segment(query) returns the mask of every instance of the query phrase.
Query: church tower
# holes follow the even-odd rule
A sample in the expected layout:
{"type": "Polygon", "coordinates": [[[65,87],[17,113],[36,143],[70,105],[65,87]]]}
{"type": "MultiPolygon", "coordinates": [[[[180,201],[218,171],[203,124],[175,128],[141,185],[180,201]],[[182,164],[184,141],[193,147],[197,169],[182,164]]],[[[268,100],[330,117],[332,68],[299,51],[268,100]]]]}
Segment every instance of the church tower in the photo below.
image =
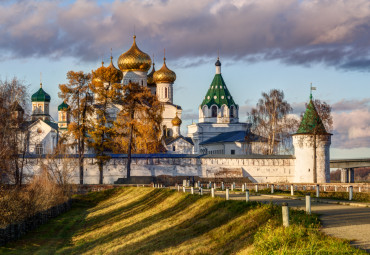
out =
{"type": "Polygon", "coordinates": [[[216,73],[208,91],[202,103],[199,108],[199,123],[207,122],[208,123],[238,123],[238,111],[239,107],[234,101],[223,79],[221,72],[221,63],[219,57],[215,63],[216,69],[216,73]]]}
{"type": "Polygon", "coordinates": [[[151,66],[151,59],[149,55],[141,51],[138,47],[136,43],[136,35],[133,38],[133,43],[130,49],[126,52],[120,55],[118,62],[118,68],[122,71],[123,75],[123,84],[125,85],[131,82],[137,83],[143,86],[147,86],[147,73],[151,66]]]}
{"type": "Polygon", "coordinates": [[[69,110],[69,105],[63,101],[58,107],[58,126],[59,130],[66,130],[68,129],[68,125],[70,121],[69,110]]]}
{"type": "Polygon", "coordinates": [[[163,62],[164,60],[163,66],[157,71],[153,74],[153,79],[156,84],[156,94],[158,98],[159,101],[165,103],[173,103],[173,84],[176,79],[176,74],[166,66],[166,59],[164,56],[163,62]]]}
{"type": "Polygon", "coordinates": [[[295,165],[294,182],[299,183],[325,183],[330,182],[330,154],[331,134],[327,132],[323,123],[316,109],[311,96],[310,101],[299,127],[297,133],[293,135],[293,142],[295,153],[295,165]]]}
{"type": "Polygon", "coordinates": [[[32,106],[32,113],[31,117],[32,121],[34,121],[38,119],[41,119],[45,121],[50,121],[49,108],[50,101],[51,99],[50,95],[45,92],[42,87],[42,83],[40,83],[40,89],[35,93],[31,96],[32,106]]]}

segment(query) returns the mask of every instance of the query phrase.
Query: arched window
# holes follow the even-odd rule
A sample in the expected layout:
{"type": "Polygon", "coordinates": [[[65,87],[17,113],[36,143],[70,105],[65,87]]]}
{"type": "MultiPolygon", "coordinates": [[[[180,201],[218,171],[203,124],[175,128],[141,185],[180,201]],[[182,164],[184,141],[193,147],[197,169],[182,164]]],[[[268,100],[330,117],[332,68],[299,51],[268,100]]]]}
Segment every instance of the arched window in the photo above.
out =
{"type": "Polygon", "coordinates": [[[204,105],[202,110],[203,116],[204,117],[209,117],[207,116],[208,112],[208,108],[207,105],[204,105]]]}
{"type": "Polygon", "coordinates": [[[141,84],[143,87],[143,80],[141,80],[141,84]]]}
{"type": "Polygon", "coordinates": [[[233,118],[234,118],[234,106],[231,106],[230,109],[230,117],[233,118]]]}
{"type": "Polygon", "coordinates": [[[165,98],[168,98],[168,91],[166,87],[165,90],[165,98]]]}
{"type": "Polygon", "coordinates": [[[212,106],[211,111],[212,114],[211,117],[217,117],[217,106],[213,105],[215,106],[212,106]]]}

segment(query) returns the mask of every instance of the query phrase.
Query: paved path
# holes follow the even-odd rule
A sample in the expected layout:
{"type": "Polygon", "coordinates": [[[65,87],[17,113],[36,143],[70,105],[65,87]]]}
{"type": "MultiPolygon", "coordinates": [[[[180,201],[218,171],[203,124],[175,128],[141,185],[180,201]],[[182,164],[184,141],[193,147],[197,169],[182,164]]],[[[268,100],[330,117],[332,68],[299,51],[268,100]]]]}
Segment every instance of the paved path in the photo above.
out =
{"type": "MultiPolygon", "coordinates": [[[[330,202],[336,202],[334,203],[322,203],[314,202],[315,198],[311,200],[311,212],[319,214],[323,227],[322,229],[324,233],[337,237],[351,240],[352,245],[365,250],[370,253],[370,207],[363,207],[346,205],[334,204],[339,201],[323,199],[323,201],[330,202]]],[[[262,196],[250,196],[250,201],[258,201],[264,203],[272,203],[280,205],[284,202],[288,203],[289,207],[296,209],[305,210],[305,200],[293,199],[281,196],[260,195],[262,196]]],[[[238,192],[240,193],[230,193],[230,199],[241,200],[245,200],[245,193],[238,192]]],[[[225,197],[225,192],[217,191],[215,195],[225,197]]],[[[209,193],[209,190],[204,190],[204,193],[209,193]]],[[[190,192],[189,188],[186,192],[190,192]]],[[[197,194],[198,189],[195,189],[197,194]]]]}

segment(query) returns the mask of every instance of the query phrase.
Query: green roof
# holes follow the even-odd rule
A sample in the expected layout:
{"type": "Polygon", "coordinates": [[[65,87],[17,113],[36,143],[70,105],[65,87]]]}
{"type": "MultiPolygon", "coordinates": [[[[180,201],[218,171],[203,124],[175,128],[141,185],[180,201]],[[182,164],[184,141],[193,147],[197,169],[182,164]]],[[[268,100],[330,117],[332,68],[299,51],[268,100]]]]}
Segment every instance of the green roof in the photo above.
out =
{"type": "Polygon", "coordinates": [[[31,96],[31,101],[34,102],[50,102],[51,97],[50,96],[50,95],[45,92],[41,87],[38,91],[31,96]]]}
{"type": "Polygon", "coordinates": [[[297,132],[297,134],[328,134],[322,121],[316,109],[312,100],[310,100],[305,113],[302,119],[301,123],[297,132]]]}
{"type": "Polygon", "coordinates": [[[66,104],[63,100],[62,105],[61,103],[58,107],[58,111],[65,110],[67,110],[69,106],[70,105],[66,104]]]}
{"type": "Polygon", "coordinates": [[[209,108],[213,105],[218,105],[216,106],[220,107],[225,104],[226,105],[230,108],[230,106],[234,105],[237,107],[229,91],[228,90],[221,74],[215,74],[215,76],[205,97],[201,105],[202,108],[206,104],[209,108]]]}

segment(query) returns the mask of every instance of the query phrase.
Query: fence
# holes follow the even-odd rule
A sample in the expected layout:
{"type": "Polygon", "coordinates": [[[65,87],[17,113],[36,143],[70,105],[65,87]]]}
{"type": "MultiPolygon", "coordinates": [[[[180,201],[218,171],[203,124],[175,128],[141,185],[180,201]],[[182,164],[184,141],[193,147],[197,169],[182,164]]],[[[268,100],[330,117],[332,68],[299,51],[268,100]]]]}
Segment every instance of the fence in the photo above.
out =
{"type": "Polygon", "coordinates": [[[64,203],[52,207],[44,211],[37,213],[21,222],[10,224],[4,228],[0,228],[0,246],[4,246],[7,242],[16,240],[28,232],[43,224],[47,223],[50,219],[54,218],[63,213],[67,211],[71,208],[71,199],[70,199],[64,203]]]}

